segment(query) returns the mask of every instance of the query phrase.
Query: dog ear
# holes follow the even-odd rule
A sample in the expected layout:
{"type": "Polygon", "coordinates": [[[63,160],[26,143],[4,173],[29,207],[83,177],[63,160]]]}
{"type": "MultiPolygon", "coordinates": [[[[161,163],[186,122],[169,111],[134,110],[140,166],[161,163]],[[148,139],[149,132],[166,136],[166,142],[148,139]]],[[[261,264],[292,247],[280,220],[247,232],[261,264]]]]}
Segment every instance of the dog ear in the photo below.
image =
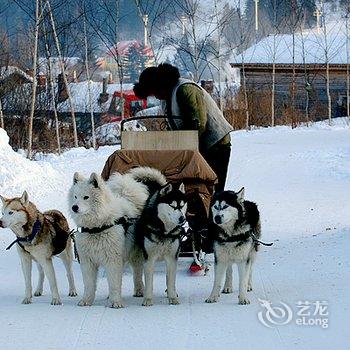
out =
{"type": "Polygon", "coordinates": [[[237,198],[239,202],[243,202],[244,200],[245,193],[245,189],[243,186],[238,193],[237,191],[237,198]]]}
{"type": "Polygon", "coordinates": [[[90,177],[89,181],[94,187],[95,188],[99,188],[100,186],[100,178],[98,174],[94,173],[92,173],[90,177]]]}
{"type": "Polygon", "coordinates": [[[28,195],[26,191],[24,191],[20,199],[20,201],[23,206],[27,206],[29,203],[28,195]]]}
{"type": "Polygon", "coordinates": [[[0,195],[0,199],[3,205],[5,204],[6,200],[6,198],[0,195]]]}
{"type": "Polygon", "coordinates": [[[169,183],[163,187],[160,191],[161,192],[159,192],[161,196],[164,196],[171,192],[173,188],[171,183],[169,183]]]}
{"type": "Polygon", "coordinates": [[[76,172],[75,171],[73,178],[73,184],[79,183],[78,182],[83,180],[84,178],[80,173],[76,172]]]}
{"type": "Polygon", "coordinates": [[[184,183],[181,183],[179,186],[179,190],[184,193],[185,193],[185,187],[184,183]]]}

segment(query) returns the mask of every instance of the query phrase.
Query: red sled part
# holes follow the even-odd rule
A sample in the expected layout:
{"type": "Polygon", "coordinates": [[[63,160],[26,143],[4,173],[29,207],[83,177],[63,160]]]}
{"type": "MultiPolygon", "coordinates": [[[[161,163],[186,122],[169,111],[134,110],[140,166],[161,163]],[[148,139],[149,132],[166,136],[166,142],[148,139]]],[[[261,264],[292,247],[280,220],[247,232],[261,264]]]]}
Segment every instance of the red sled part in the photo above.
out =
{"type": "Polygon", "coordinates": [[[204,275],[206,272],[206,268],[205,270],[204,266],[198,264],[194,261],[193,261],[189,268],[189,273],[190,271],[191,275],[204,275]]]}

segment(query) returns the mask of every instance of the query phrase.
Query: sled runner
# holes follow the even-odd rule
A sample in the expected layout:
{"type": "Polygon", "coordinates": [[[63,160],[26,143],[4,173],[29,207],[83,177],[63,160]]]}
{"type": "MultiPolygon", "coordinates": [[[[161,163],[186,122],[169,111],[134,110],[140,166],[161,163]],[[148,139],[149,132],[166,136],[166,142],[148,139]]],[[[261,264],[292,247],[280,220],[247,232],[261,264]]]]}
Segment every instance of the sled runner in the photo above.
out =
{"type": "Polygon", "coordinates": [[[182,243],[180,256],[194,257],[194,262],[189,270],[194,273],[203,272],[206,268],[202,252],[209,253],[213,251],[209,243],[205,238],[207,226],[209,208],[212,195],[214,191],[214,186],[217,181],[217,176],[199,152],[198,143],[198,132],[193,130],[169,131],[169,127],[165,118],[158,116],[146,116],[126,119],[121,122],[121,149],[113,153],[106,162],[101,175],[106,181],[113,172],[125,173],[131,169],[140,166],[147,166],[155,168],[161,171],[169,182],[183,182],[188,200],[188,211],[187,218],[189,227],[182,243]],[[125,131],[124,124],[134,120],[145,123],[148,129],[153,128],[158,130],[140,131],[125,131]]]}

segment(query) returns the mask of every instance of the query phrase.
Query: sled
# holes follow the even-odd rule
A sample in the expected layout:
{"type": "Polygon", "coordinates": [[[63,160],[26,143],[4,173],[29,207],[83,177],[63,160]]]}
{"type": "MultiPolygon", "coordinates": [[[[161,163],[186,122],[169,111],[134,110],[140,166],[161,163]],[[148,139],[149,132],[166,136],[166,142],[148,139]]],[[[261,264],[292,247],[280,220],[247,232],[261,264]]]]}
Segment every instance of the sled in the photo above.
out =
{"type": "MultiPolygon", "coordinates": [[[[164,116],[144,116],[126,119],[121,122],[121,149],[113,153],[106,162],[101,175],[106,181],[113,172],[125,173],[136,166],[147,166],[155,168],[161,171],[169,182],[183,182],[188,200],[188,213],[187,218],[189,226],[187,235],[182,243],[180,257],[193,256],[196,262],[201,263],[201,268],[205,269],[201,252],[212,253],[209,241],[205,239],[208,221],[208,215],[211,198],[217,181],[217,176],[199,152],[198,131],[192,130],[170,131],[164,116]],[[135,120],[147,124],[147,128],[155,125],[156,130],[140,131],[125,131],[125,123],[135,120]]],[[[197,273],[197,267],[191,267],[189,271],[197,273]]]]}

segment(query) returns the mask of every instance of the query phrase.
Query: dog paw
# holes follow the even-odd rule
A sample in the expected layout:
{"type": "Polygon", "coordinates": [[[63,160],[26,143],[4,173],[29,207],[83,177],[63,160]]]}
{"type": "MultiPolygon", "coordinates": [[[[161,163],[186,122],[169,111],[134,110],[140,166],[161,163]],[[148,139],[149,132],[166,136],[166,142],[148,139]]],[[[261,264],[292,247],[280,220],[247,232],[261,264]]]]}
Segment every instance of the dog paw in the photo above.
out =
{"type": "Polygon", "coordinates": [[[123,301],[109,301],[109,303],[108,303],[110,308],[116,308],[114,309],[124,308],[124,306],[122,302],[123,301]]]}
{"type": "Polygon", "coordinates": [[[223,294],[229,294],[233,293],[233,288],[231,287],[224,287],[222,291],[223,294]]]}
{"type": "Polygon", "coordinates": [[[32,298],[30,297],[26,297],[22,300],[22,304],[31,304],[32,302],[32,298]]]}
{"type": "Polygon", "coordinates": [[[153,304],[153,302],[151,298],[144,298],[142,305],[143,306],[152,306],[153,304]]]}
{"type": "Polygon", "coordinates": [[[70,290],[68,296],[71,297],[76,297],[78,295],[76,291],[74,290],[71,291],[70,290]]]}
{"type": "Polygon", "coordinates": [[[216,296],[211,296],[204,301],[207,303],[216,303],[218,301],[218,297],[216,296]]]}
{"type": "Polygon", "coordinates": [[[52,298],[51,305],[62,305],[62,303],[60,299],[61,298],[52,298]]]}
{"type": "Polygon", "coordinates": [[[136,290],[133,295],[133,297],[143,297],[143,290],[136,290]]]}
{"type": "Polygon", "coordinates": [[[247,290],[247,292],[251,292],[253,289],[251,285],[248,285],[247,290]]]}
{"type": "Polygon", "coordinates": [[[84,299],[81,299],[78,303],[77,305],[80,306],[90,306],[92,305],[92,301],[84,299]]]}
{"type": "Polygon", "coordinates": [[[34,292],[34,296],[37,297],[42,296],[43,295],[43,291],[42,290],[38,290],[34,292]]]}
{"type": "Polygon", "coordinates": [[[180,304],[180,303],[177,297],[173,298],[168,298],[169,304],[170,305],[176,305],[180,304]]]}
{"type": "Polygon", "coordinates": [[[238,304],[241,305],[246,305],[250,304],[250,300],[244,297],[244,298],[239,297],[239,301],[238,304]]]}

